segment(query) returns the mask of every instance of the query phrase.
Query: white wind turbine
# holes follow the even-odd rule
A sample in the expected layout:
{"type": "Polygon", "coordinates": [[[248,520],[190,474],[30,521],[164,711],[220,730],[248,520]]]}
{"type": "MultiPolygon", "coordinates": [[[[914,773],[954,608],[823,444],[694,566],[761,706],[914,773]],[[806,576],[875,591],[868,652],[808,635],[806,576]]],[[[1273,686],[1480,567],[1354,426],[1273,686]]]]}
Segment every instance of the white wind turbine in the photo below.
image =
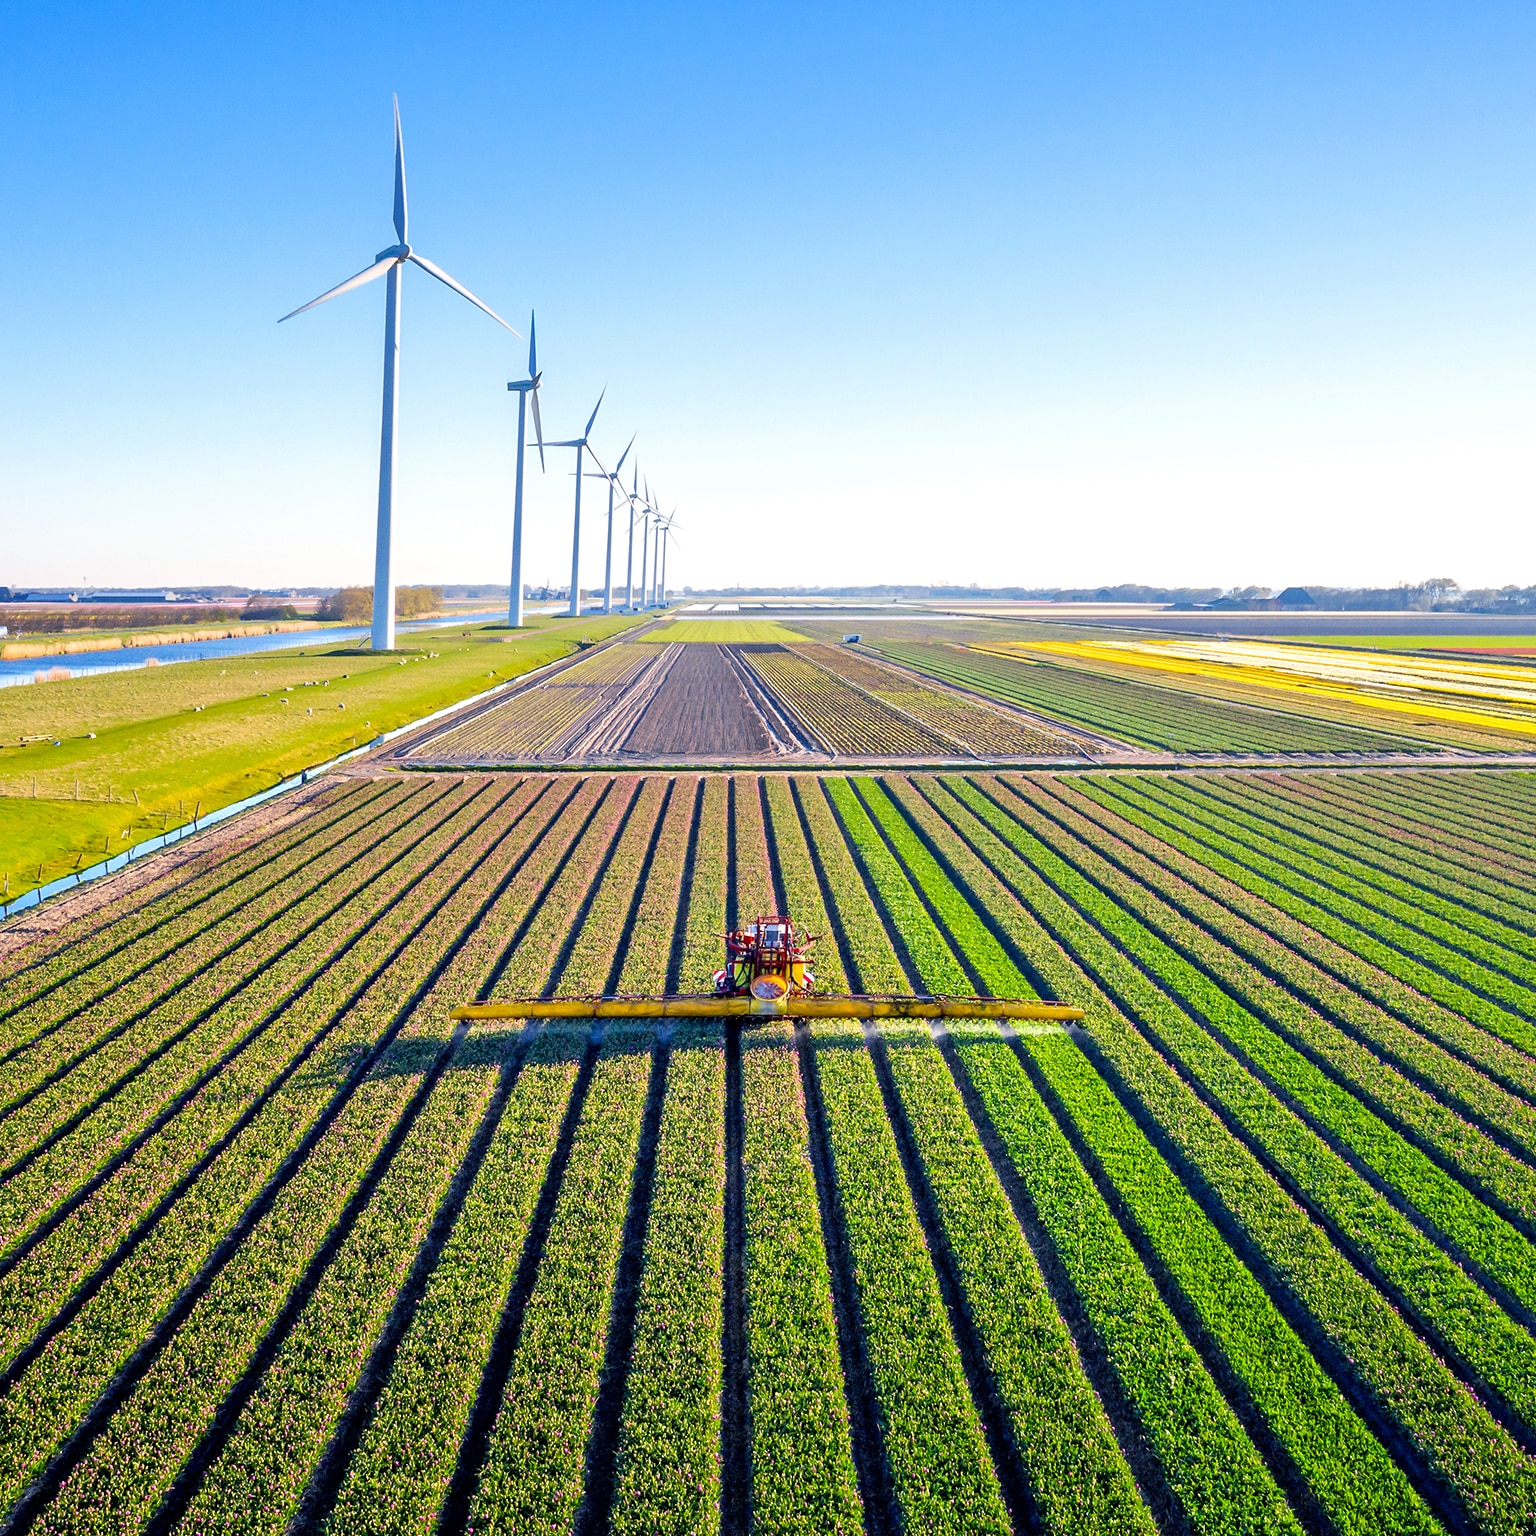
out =
{"type": "Polygon", "coordinates": [[[634,612],[634,592],[635,588],[633,560],[634,548],[634,535],[637,505],[642,505],[638,493],[639,486],[638,461],[632,468],[632,490],[627,494],[629,506],[628,538],[627,588],[626,611],[634,612]]]}
{"type": "Polygon", "coordinates": [[[533,312],[530,316],[528,379],[508,383],[507,389],[518,393],[519,398],[511,578],[509,599],[508,624],[513,627],[521,627],[523,623],[523,590],[521,560],[526,413],[531,398],[535,430],[542,470],[545,464],[538,394],[541,378],[536,363],[536,330],[533,312]]]}
{"type": "Polygon", "coordinates": [[[672,537],[671,530],[675,522],[676,514],[675,510],[660,524],[659,531],[660,546],[657,559],[659,596],[659,605],[665,606],[667,600],[666,569],[668,548],[672,537]]]}
{"type": "Polygon", "coordinates": [[[413,262],[515,334],[519,334],[503,319],[457,281],[411,248],[408,242],[407,198],[398,99],[394,98],[395,166],[393,221],[399,243],[379,253],[371,266],[282,318],[287,320],[387,273],[382,420],[372,630],[372,647],[379,652],[393,649],[395,640],[394,590],[391,540],[396,468],[398,398],[399,328],[401,312],[401,272],[406,261],[413,262]]]}
{"type": "Polygon", "coordinates": [[[550,447],[567,447],[576,449],[575,498],[569,616],[578,617],[580,612],[579,578],[580,530],[582,485],[582,462],[584,453],[590,451],[589,436],[606,392],[605,387],[579,438],[549,444],[550,447]]]}
{"type": "Polygon", "coordinates": [[[650,606],[650,555],[652,522],[656,514],[651,501],[648,479],[645,483],[645,495],[642,502],[644,525],[642,532],[641,600],[640,605],[641,611],[650,606]]]}
{"type": "Polygon", "coordinates": [[[612,472],[603,468],[595,452],[588,448],[599,467],[599,472],[589,472],[590,477],[603,479],[608,482],[607,542],[605,563],[604,601],[603,614],[612,614],[612,602],[613,520],[615,489],[620,497],[626,496],[619,478],[622,465],[633,446],[637,434],[632,437],[612,472]]]}

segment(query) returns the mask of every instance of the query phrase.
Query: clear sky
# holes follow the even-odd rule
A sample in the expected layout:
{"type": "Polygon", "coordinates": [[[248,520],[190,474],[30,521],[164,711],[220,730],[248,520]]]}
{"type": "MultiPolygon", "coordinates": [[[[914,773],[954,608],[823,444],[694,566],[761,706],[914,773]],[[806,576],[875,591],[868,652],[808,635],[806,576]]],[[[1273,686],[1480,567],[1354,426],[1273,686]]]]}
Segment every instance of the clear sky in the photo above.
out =
{"type": "MultiPolygon", "coordinates": [[[[277,317],[359,269],[390,242],[390,92],[402,101],[414,244],[520,326],[537,306],[547,429],[572,436],[606,383],[594,441],[612,457],[637,430],[639,465],[681,523],[675,583],[1383,583],[1447,574],[1467,584],[1536,583],[1536,11],[1528,4],[1028,4],[464,5],[61,4],[0,11],[0,583],[367,582],[376,489],[383,284],[278,326],[277,317]]],[[[414,268],[405,281],[397,578],[403,581],[507,580],[517,342],[414,268]]],[[[527,575],[561,581],[569,566],[570,453],[530,478],[527,575]]],[[[601,580],[602,508],[587,518],[583,583],[601,580]]]]}

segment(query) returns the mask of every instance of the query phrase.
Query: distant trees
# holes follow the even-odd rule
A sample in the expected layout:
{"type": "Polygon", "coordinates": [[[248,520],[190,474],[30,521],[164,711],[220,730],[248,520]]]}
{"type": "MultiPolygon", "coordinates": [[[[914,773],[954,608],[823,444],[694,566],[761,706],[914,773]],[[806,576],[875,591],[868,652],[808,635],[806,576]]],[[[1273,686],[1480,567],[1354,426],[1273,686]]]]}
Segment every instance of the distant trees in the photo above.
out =
{"type": "MultiPolygon", "coordinates": [[[[371,587],[345,587],[323,599],[317,611],[318,617],[324,620],[336,620],[353,625],[371,623],[373,614],[373,596],[371,587]]],[[[441,587],[421,586],[400,586],[395,590],[395,612],[397,619],[407,619],[433,613],[442,606],[443,594],[441,587]]]]}
{"type": "Polygon", "coordinates": [[[317,609],[317,617],[323,620],[339,621],[354,625],[372,622],[372,587],[345,587],[323,598],[317,609]]]}
{"type": "Polygon", "coordinates": [[[436,612],[442,606],[443,592],[441,587],[420,586],[396,587],[395,606],[397,618],[412,618],[436,612]]]}

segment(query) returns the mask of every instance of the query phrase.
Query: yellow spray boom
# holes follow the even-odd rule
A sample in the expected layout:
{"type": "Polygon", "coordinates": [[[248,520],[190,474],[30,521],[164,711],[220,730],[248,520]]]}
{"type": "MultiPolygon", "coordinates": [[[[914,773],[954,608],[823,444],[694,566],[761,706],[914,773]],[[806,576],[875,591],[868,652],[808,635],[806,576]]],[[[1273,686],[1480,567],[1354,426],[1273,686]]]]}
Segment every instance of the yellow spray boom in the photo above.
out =
{"type": "Polygon", "coordinates": [[[450,1016],[457,1020],[530,1019],[592,1019],[935,1018],[1012,1019],[1067,1022],[1083,1019],[1082,1009],[1056,1002],[1026,999],[917,994],[817,994],[808,951],[814,939],[782,915],[764,916],[725,935],[726,966],[714,974],[715,991],[706,994],[606,995],[547,999],[525,998],[483,1000],[453,1009],[450,1016]]]}
{"type": "Polygon", "coordinates": [[[963,1018],[1039,1020],[1065,1022],[1083,1019],[1082,1009],[1061,1003],[1022,999],[932,995],[781,994],[765,997],[748,994],[597,996],[572,998],[487,1000],[454,1008],[450,1016],[457,1020],[488,1020],[513,1018],[578,1019],[821,1018],[879,1019],[884,1018],[963,1018]]]}

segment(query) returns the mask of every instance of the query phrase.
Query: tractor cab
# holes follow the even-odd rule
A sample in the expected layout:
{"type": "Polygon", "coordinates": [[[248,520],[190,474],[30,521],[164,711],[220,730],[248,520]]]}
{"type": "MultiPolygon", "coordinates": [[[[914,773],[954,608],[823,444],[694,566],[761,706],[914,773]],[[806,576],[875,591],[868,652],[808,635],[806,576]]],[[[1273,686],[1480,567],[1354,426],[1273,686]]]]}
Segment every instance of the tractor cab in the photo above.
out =
{"type": "Polygon", "coordinates": [[[809,967],[808,951],[815,937],[798,928],[784,914],[758,916],[751,924],[725,935],[726,966],[714,974],[714,993],[718,996],[746,996],[763,1001],[773,1001],[789,996],[811,994],[815,979],[809,967]]]}

